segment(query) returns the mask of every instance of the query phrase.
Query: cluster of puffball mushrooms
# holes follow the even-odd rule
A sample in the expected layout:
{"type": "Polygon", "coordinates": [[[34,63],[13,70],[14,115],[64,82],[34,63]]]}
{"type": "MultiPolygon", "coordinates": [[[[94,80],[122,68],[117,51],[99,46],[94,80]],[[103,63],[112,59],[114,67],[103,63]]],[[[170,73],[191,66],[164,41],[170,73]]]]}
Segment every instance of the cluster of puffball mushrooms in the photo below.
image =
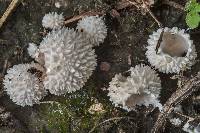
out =
{"type": "MultiPolygon", "coordinates": [[[[58,14],[54,12],[46,14],[43,18],[42,23],[43,27],[51,30],[43,39],[39,45],[32,43],[29,44],[28,51],[29,55],[35,60],[29,64],[23,64],[15,65],[11,68],[9,68],[3,82],[5,90],[12,100],[14,102],[18,105],[24,106],[28,105],[39,104],[42,98],[47,95],[48,90],[51,94],[60,95],[73,92],[82,88],[97,66],[95,52],[93,47],[98,46],[103,42],[107,34],[107,29],[103,17],[97,16],[88,16],[78,21],[76,29],[71,29],[64,26],[64,18],[62,14],[58,14]]],[[[172,28],[166,28],[161,28],[149,36],[147,50],[145,54],[149,62],[153,68],[143,64],[139,64],[134,67],[131,67],[127,72],[129,76],[126,76],[120,73],[115,75],[109,84],[108,91],[108,95],[113,104],[128,111],[135,110],[136,107],[141,105],[157,107],[162,111],[162,105],[159,100],[159,98],[161,87],[161,81],[156,71],[157,70],[164,73],[178,73],[190,68],[195,63],[195,59],[197,56],[193,42],[190,38],[189,34],[186,34],[184,30],[181,30],[176,27],[172,28]],[[160,47],[156,50],[157,45],[162,32],[164,30],[160,47]]]]}

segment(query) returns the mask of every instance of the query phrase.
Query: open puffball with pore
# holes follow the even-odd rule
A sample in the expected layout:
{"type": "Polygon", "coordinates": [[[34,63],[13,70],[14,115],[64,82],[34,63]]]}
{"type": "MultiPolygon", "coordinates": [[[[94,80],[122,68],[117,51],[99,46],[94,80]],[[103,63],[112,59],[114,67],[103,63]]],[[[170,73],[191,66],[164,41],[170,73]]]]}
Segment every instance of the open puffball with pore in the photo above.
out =
{"type": "Polygon", "coordinates": [[[35,74],[33,74],[30,72],[29,71],[33,66],[34,68],[34,64],[18,64],[20,65],[15,65],[11,68],[8,69],[7,74],[6,74],[4,79],[3,82],[5,90],[12,100],[14,102],[18,105],[22,106],[26,106],[27,105],[31,106],[34,104],[40,103],[39,102],[39,100],[41,100],[45,94],[45,90],[42,83],[41,82],[35,74]]]}
{"type": "Polygon", "coordinates": [[[180,30],[176,27],[172,28],[172,29],[165,27],[164,30],[162,39],[157,54],[156,51],[156,46],[162,32],[162,29],[159,29],[151,35],[149,36],[147,49],[146,54],[148,60],[152,66],[153,66],[161,72],[166,73],[178,73],[183,70],[188,69],[194,64],[195,59],[197,56],[196,52],[195,47],[192,40],[190,40],[190,38],[189,34],[185,33],[185,30],[180,30]]]}
{"type": "Polygon", "coordinates": [[[91,47],[91,45],[87,38],[82,34],[78,32],[77,33],[74,29],[62,28],[60,29],[51,31],[43,40],[40,44],[39,49],[39,50],[43,55],[44,53],[44,60],[45,64],[44,65],[46,69],[46,76],[43,82],[44,82],[44,87],[50,91],[50,93],[57,95],[61,95],[67,93],[73,92],[82,88],[85,83],[90,76],[91,76],[93,71],[96,67],[96,57],[95,52],[91,47]]]}
{"type": "Polygon", "coordinates": [[[130,76],[126,77],[121,75],[122,74],[116,74],[115,76],[109,84],[109,86],[108,91],[109,91],[108,95],[113,103],[116,107],[120,107],[128,111],[133,110],[135,109],[136,105],[143,105],[147,106],[152,105],[155,107],[159,107],[160,110],[162,110],[162,105],[160,104],[158,99],[159,97],[161,87],[161,83],[160,79],[154,70],[152,70],[149,66],[145,66],[142,64],[143,65],[138,65],[133,68],[132,66],[129,71],[130,72],[130,76]]]}
{"type": "Polygon", "coordinates": [[[86,36],[91,42],[94,46],[98,46],[99,44],[103,42],[107,35],[107,28],[104,22],[103,17],[99,17],[98,15],[96,16],[89,16],[85,17],[81,20],[79,21],[77,25],[77,29],[79,32],[83,32],[86,36]]]}

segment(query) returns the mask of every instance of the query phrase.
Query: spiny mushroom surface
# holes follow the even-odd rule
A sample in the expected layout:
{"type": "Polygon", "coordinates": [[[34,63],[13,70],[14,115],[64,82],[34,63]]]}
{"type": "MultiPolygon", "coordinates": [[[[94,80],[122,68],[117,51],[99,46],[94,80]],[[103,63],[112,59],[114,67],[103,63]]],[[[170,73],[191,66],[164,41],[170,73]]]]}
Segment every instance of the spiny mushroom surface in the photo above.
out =
{"type": "Polygon", "coordinates": [[[39,54],[38,50],[39,52],[37,45],[33,43],[29,43],[29,45],[27,49],[28,50],[28,54],[33,58],[38,58],[39,54]]]}
{"type": "Polygon", "coordinates": [[[91,45],[88,40],[84,35],[77,32],[72,29],[63,28],[58,30],[54,30],[51,32],[44,38],[39,47],[40,52],[44,54],[44,59],[46,71],[46,76],[44,80],[44,87],[50,91],[50,93],[57,95],[61,95],[68,92],[69,93],[80,89],[91,75],[96,66],[96,57],[95,52],[91,47],[91,45]]]}
{"type": "Polygon", "coordinates": [[[3,82],[5,90],[12,100],[14,102],[18,105],[23,106],[30,105],[28,106],[33,106],[33,104],[35,104],[39,103],[39,102],[45,94],[45,90],[42,83],[40,81],[38,77],[30,72],[29,71],[33,66],[34,68],[34,64],[20,64],[18,65],[14,65],[12,68],[8,69],[7,74],[6,74],[4,79],[3,82]]]}
{"type": "Polygon", "coordinates": [[[94,46],[98,46],[99,44],[103,42],[107,35],[107,29],[103,19],[103,17],[95,16],[89,16],[85,17],[81,20],[79,21],[77,25],[77,29],[79,32],[83,32],[83,34],[85,34],[88,39],[89,37],[89,39],[94,46]]]}
{"type": "Polygon", "coordinates": [[[153,34],[149,36],[147,49],[146,54],[148,60],[152,66],[153,66],[161,72],[166,73],[178,73],[187,69],[190,69],[193,64],[195,63],[195,59],[197,56],[196,50],[192,40],[190,40],[190,38],[189,34],[185,33],[185,30],[180,30],[176,27],[173,27],[172,29],[165,27],[164,30],[161,43],[157,53],[156,52],[156,47],[159,39],[162,32],[162,29],[158,29],[157,32],[153,32],[153,34]]]}
{"type": "Polygon", "coordinates": [[[64,18],[62,14],[58,14],[57,12],[51,12],[47,14],[46,13],[42,20],[42,26],[45,28],[53,29],[57,29],[62,27],[64,23],[64,18]]]}
{"type": "Polygon", "coordinates": [[[161,83],[160,79],[154,70],[152,70],[149,66],[145,66],[142,64],[143,65],[138,65],[133,68],[132,66],[129,71],[130,72],[130,76],[126,77],[121,75],[122,74],[116,74],[115,76],[109,84],[108,92],[109,90],[108,96],[110,96],[110,99],[116,107],[120,107],[128,111],[133,110],[135,109],[136,105],[142,105],[149,106],[150,104],[154,106],[155,107],[159,107],[160,111],[162,109],[162,105],[159,103],[158,99],[160,92],[161,87],[161,83]]]}

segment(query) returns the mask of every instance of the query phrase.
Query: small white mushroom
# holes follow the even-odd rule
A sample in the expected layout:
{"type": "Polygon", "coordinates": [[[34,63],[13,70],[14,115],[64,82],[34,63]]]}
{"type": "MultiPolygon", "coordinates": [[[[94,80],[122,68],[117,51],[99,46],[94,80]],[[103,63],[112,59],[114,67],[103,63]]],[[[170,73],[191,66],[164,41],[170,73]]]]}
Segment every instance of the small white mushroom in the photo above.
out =
{"type": "Polygon", "coordinates": [[[54,30],[51,32],[44,38],[39,47],[40,52],[43,53],[46,71],[46,76],[44,80],[44,84],[45,88],[49,90],[51,94],[60,95],[78,90],[83,87],[83,86],[87,80],[92,74],[92,73],[96,66],[96,56],[94,51],[91,47],[91,45],[87,38],[86,38],[81,34],[72,29],[62,28],[58,30],[54,30]]]}
{"type": "Polygon", "coordinates": [[[12,100],[14,102],[18,105],[23,106],[30,105],[28,106],[33,106],[33,104],[37,104],[42,99],[45,94],[45,90],[42,83],[36,75],[30,72],[32,67],[34,67],[34,64],[20,64],[18,65],[14,65],[12,68],[8,69],[7,74],[6,74],[4,79],[3,82],[5,90],[12,100]]]}
{"type": "Polygon", "coordinates": [[[57,12],[51,12],[47,14],[46,13],[42,20],[42,25],[44,28],[57,29],[62,27],[64,23],[64,18],[62,14],[58,14],[57,12]]]}
{"type": "Polygon", "coordinates": [[[89,39],[93,45],[93,46],[97,46],[101,43],[103,42],[107,35],[107,29],[103,19],[103,17],[95,16],[87,16],[89,17],[84,17],[83,19],[78,22],[77,27],[77,28],[79,32],[83,32],[83,34],[85,34],[88,39],[89,37],[89,39]]]}

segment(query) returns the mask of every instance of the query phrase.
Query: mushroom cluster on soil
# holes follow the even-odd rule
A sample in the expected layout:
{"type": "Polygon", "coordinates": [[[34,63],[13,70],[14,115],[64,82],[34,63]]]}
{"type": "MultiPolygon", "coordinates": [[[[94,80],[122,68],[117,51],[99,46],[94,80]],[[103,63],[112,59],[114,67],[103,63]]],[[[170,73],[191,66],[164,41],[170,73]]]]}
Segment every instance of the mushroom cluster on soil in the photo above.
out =
{"type": "Polygon", "coordinates": [[[54,12],[47,14],[43,17],[42,23],[43,27],[47,28],[52,29],[43,39],[39,46],[33,43],[29,43],[28,52],[31,57],[35,59],[37,65],[23,64],[16,65],[9,69],[5,78],[3,82],[5,90],[12,100],[17,104],[23,106],[28,105],[32,106],[33,104],[38,103],[43,97],[47,89],[51,93],[56,95],[60,95],[73,92],[82,88],[87,80],[92,74],[96,67],[96,57],[94,49],[91,47],[97,46],[102,43],[105,38],[107,34],[107,29],[102,17],[94,16],[86,17],[79,21],[78,24],[77,30],[66,28],[64,25],[64,18],[62,14],[58,14],[54,12]],[[43,74],[36,76],[36,74],[31,72],[32,67],[33,68],[43,74]]]}
{"type": "MultiPolygon", "coordinates": [[[[156,31],[158,32],[153,32],[153,34],[149,36],[147,49],[146,56],[151,65],[157,69],[161,72],[166,73],[178,73],[187,69],[190,69],[193,64],[195,63],[195,59],[197,55],[193,42],[190,38],[189,34],[185,33],[185,30],[181,30],[176,27],[170,28],[164,27],[166,28],[161,28],[156,31]],[[161,45],[158,47],[159,40],[161,45]]],[[[126,77],[121,74],[116,74],[112,80],[109,85],[108,91],[109,91],[108,95],[116,107],[120,107],[126,110],[130,111],[135,109],[136,105],[143,105],[147,106],[152,105],[162,110],[162,103],[161,105],[158,98],[161,88],[161,82],[154,70],[147,66],[142,65],[138,65],[134,67],[136,68],[131,67],[129,72],[131,72],[130,76],[126,77]]]]}
{"type": "Polygon", "coordinates": [[[45,16],[43,18],[42,22],[42,26],[45,28],[54,29],[58,29],[62,27],[64,23],[64,19],[63,14],[59,14],[56,12],[51,12],[47,14],[45,14],[45,16]]]}
{"type": "MultiPolygon", "coordinates": [[[[107,34],[107,29],[103,19],[103,17],[95,16],[87,16],[78,22],[76,29],[71,29],[64,26],[64,15],[53,12],[45,15],[42,21],[43,28],[44,27],[52,30],[44,37],[39,46],[33,43],[29,43],[28,52],[31,57],[34,58],[36,63],[15,65],[7,71],[7,74],[3,82],[6,92],[15,103],[22,106],[28,105],[32,106],[33,104],[40,103],[40,101],[47,93],[47,89],[51,94],[60,95],[73,92],[82,88],[95,69],[97,65],[95,52],[93,48],[103,42],[107,34]]],[[[128,70],[129,76],[125,76],[121,74],[116,74],[115,76],[109,84],[108,93],[110,100],[116,107],[120,107],[128,111],[135,110],[137,106],[146,105],[148,108],[149,106],[158,107],[161,112],[162,108],[162,105],[159,100],[159,98],[161,87],[161,81],[155,70],[148,66],[141,64],[131,68],[128,70]]],[[[158,30],[149,36],[147,50],[145,54],[150,64],[161,72],[166,73],[178,73],[190,68],[195,63],[195,59],[197,56],[193,42],[190,38],[189,34],[186,34],[184,30],[181,30],[176,27],[170,29],[166,27],[158,30]],[[159,42],[160,40],[160,46],[157,48],[159,42]]],[[[172,122],[177,123],[177,119],[173,119],[172,122]]]]}

